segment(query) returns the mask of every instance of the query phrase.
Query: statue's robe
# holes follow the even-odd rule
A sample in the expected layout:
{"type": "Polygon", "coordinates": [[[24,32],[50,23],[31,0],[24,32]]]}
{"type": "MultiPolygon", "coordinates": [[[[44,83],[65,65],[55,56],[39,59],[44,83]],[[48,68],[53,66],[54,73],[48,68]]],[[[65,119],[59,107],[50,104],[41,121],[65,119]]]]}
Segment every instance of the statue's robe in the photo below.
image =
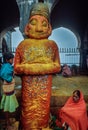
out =
{"type": "MultiPolygon", "coordinates": [[[[32,40],[27,39],[25,40],[19,44],[16,50],[15,60],[14,63],[14,67],[16,74],[20,74],[22,79],[22,119],[21,117],[22,121],[23,128],[29,128],[29,129],[37,127],[42,128],[47,126],[48,124],[50,109],[50,99],[51,95],[52,79],[52,73],[54,73],[59,72],[60,68],[60,65],[58,60],[56,60],[56,53],[58,56],[58,50],[57,45],[50,40],[47,39],[43,40],[36,40],[30,39],[32,40]],[[29,64],[29,68],[28,66],[29,64]]],[[[59,59],[58,57],[57,55],[57,59],[59,59]]]]}

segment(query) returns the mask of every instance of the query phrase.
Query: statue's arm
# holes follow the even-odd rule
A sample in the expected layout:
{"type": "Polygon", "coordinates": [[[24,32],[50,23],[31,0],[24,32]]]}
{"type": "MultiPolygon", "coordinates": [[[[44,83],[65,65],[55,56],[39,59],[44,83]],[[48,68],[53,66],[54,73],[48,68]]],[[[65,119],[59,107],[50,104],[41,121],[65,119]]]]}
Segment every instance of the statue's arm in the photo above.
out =
{"type": "Polygon", "coordinates": [[[15,54],[14,64],[14,68],[15,74],[25,74],[32,75],[45,74],[49,74],[56,73],[60,72],[61,68],[60,61],[59,52],[58,54],[58,49],[57,45],[53,42],[51,40],[50,46],[52,47],[52,51],[53,49],[55,50],[54,53],[55,53],[52,60],[51,59],[49,63],[49,59],[48,61],[47,58],[45,62],[42,62],[30,63],[22,62],[22,61],[21,52],[20,54],[21,49],[18,47],[15,54]]]}
{"type": "Polygon", "coordinates": [[[60,72],[61,68],[60,64],[60,60],[58,52],[58,49],[55,54],[54,58],[51,62],[41,63],[32,63],[28,64],[28,63],[21,64],[20,57],[18,52],[16,52],[14,64],[14,69],[16,74],[23,74],[32,75],[45,74],[49,74],[56,73],[60,72]]]}

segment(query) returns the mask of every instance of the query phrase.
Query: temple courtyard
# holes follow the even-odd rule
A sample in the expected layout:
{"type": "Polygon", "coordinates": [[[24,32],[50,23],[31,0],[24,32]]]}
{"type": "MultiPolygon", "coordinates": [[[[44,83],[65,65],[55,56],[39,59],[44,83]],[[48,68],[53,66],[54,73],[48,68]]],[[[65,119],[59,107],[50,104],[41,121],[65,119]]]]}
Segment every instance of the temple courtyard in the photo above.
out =
{"type": "MultiPolygon", "coordinates": [[[[61,108],[65,103],[67,99],[68,99],[70,95],[71,96],[73,91],[77,89],[81,90],[83,92],[85,101],[87,106],[87,111],[88,109],[88,75],[81,75],[73,76],[68,78],[64,77],[60,74],[55,74],[57,75],[53,75],[52,89],[51,104],[51,108],[50,106],[51,113],[52,115],[56,115],[57,113],[57,109],[61,108]]],[[[15,76],[16,83],[15,90],[16,95],[19,103],[19,107],[15,113],[11,114],[11,118],[13,125],[13,127],[15,124],[15,128],[14,126],[13,128],[13,130],[17,130],[19,129],[18,126],[20,126],[20,120],[21,104],[21,82],[20,77],[15,76]]],[[[5,127],[5,118],[4,114],[2,110],[0,110],[0,130],[5,130],[4,125],[5,127]]],[[[0,99],[1,101],[1,97],[0,95],[0,99]]]]}

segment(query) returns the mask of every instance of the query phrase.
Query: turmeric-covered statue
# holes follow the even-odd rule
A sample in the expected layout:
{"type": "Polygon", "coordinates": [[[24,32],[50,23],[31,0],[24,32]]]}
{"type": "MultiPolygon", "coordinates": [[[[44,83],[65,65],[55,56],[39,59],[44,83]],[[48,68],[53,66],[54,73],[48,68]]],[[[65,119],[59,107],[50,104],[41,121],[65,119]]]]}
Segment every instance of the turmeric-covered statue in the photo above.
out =
{"type": "Polygon", "coordinates": [[[22,124],[22,130],[33,130],[31,129],[39,130],[43,130],[41,129],[47,127],[49,118],[50,106],[51,89],[52,85],[52,74],[57,73],[59,72],[61,68],[60,65],[60,61],[58,52],[58,48],[55,42],[51,40],[47,40],[50,35],[52,30],[49,21],[49,11],[46,4],[42,3],[36,3],[38,4],[34,4],[30,12],[30,15],[28,23],[25,28],[25,33],[28,37],[28,39],[23,40],[18,46],[16,50],[14,65],[15,73],[19,75],[20,74],[21,75],[22,83],[22,114],[21,118],[22,124]]]}

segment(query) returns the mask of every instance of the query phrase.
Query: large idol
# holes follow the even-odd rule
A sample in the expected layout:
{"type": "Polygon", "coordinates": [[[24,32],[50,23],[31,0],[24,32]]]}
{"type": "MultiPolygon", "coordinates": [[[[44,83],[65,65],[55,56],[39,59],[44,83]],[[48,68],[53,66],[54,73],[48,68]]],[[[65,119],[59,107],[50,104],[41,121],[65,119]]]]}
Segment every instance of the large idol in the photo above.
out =
{"type": "Polygon", "coordinates": [[[61,70],[60,61],[57,44],[52,40],[48,40],[48,38],[51,34],[52,30],[49,20],[49,11],[47,5],[43,3],[36,3],[38,4],[34,4],[30,12],[30,15],[29,20],[25,28],[25,33],[28,38],[22,41],[18,46],[16,50],[14,65],[15,73],[19,75],[20,74],[21,75],[22,83],[22,114],[21,118],[22,124],[22,129],[25,130],[31,130],[33,129],[40,130],[43,128],[47,127],[49,118],[50,110],[50,99],[51,95],[52,79],[52,74],[57,73],[61,70]]]}

